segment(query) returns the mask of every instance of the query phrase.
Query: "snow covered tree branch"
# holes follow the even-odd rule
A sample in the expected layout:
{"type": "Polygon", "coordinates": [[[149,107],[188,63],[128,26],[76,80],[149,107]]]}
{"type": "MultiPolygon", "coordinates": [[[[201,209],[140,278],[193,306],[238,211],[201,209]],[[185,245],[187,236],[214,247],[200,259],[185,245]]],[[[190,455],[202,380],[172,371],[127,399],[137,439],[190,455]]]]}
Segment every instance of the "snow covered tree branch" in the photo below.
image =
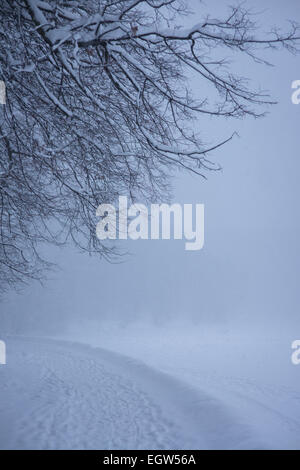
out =
{"type": "Polygon", "coordinates": [[[48,0],[3,0],[1,9],[0,44],[0,79],[5,82],[7,90],[7,104],[1,108],[0,135],[1,158],[0,163],[0,281],[2,286],[13,285],[31,278],[39,278],[45,266],[37,248],[40,242],[62,243],[70,239],[82,249],[109,257],[114,252],[97,239],[95,232],[95,209],[101,203],[115,200],[119,194],[156,200],[167,191],[169,176],[174,168],[183,168],[205,177],[205,172],[216,167],[208,159],[208,154],[232,138],[207,147],[193,128],[193,120],[200,116],[241,118],[248,115],[256,117],[264,115],[259,106],[273,103],[269,98],[251,88],[243,77],[233,74],[224,58],[224,50],[240,53],[262,63],[268,63],[258,55],[260,50],[283,47],[297,53],[300,36],[299,26],[292,23],[287,34],[275,29],[264,37],[256,36],[256,26],[250,12],[240,6],[232,7],[226,19],[199,18],[196,25],[188,29],[177,27],[182,15],[188,12],[185,2],[178,0],[48,0]],[[194,98],[186,83],[189,68],[198,74],[200,82],[211,85],[213,97],[194,98]]]}

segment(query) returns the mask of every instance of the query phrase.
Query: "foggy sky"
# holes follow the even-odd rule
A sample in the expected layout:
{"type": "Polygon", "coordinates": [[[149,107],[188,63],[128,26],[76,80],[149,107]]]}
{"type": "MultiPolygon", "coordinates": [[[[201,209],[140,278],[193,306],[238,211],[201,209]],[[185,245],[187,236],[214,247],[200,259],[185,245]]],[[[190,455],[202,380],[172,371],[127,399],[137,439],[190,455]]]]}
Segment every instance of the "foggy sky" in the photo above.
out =
{"type": "MultiPolygon", "coordinates": [[[[132,255],[119,264],[111,264],[76,252],[72,247],[61,249],[47,248],[46,252],[52,261],[57,261],[60,267],[43,286],[35,283],[31,284],[19,294],[9,293],[0,306],[0,326],[19,332],[26,331],[52,333],[64,331],[72,324],[85,325],[108,320],[122,324],[143,319],[159,324],[179,318],[189,321],[228,324],[232,322],[291,325],[299,332],[299,242],[300,238],[299,211],[300,190],[299,185],[300,166],[298,144],[300,120],[300,107],[291,103],[291,82],[300,78],[300,58],[292,56],[286,50],[274,53],[265,52],[276,67],[267,67],[237,58],[236,69],[270,92],[279,103],[270,108],[267,118],[256,120],[249,118],[241,121],[201,118],[198,125],[206,139],[213,142],[226,138],[236,129],[240,136],[214,153],[213,158],[223,166],[222,172],[209,172],[207,182],[198,177],[180,173],[174,181],[173,201],[180,203],[205,203],[205,248],[198,252],[184,251],[184,241],[136,241],[128,243],[132,255]]],[[[300,21],[300,6],[297,0],[255,0],[247,3],[259,11],[266,10],[260,18],[263,31],[275,23],[287,28],[286,19],[300,21]]],[[[222,15],[226,1],[209,1],[206,6],[195,1],[195,11],[214,11],[214,15],[222,15]]],[[[197,79],[192,77],[192,84],[197,94],[197,79]]],[[[189,21],[198,22],[195,14],[189,21]]]]}

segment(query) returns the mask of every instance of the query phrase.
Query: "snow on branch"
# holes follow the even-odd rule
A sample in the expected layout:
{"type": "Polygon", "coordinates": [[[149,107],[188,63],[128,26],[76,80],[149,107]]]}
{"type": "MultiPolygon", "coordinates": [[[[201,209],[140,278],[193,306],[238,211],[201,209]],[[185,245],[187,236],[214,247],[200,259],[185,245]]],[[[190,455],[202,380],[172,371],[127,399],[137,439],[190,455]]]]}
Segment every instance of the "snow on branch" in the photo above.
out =
{"type": "Polygon", "coordinates": [[[267,65],[269,49],[284,48],[295,54],[299,49],[299,26],[292,21],[286,33],[275,28],[265,35],[258,30],[253,15],[242,6],[231,7],[226,18],[212,18],[208,15],[198,15],[194,26],[187,28],[178,26],[188,13],[188,2],[180,0],[92,0],[67,2],[60,0],[3,0],[0,15],[0,78],[6,85],[7,97],[2,116],[0,134],[0,198],[2,209],[0,217],[0,281],[10,285],[30,278],[39,278],[46,265],[39,255],[38,244],[44,242],[63,244],[71,240],[81,249],[110,258],[115,252],[95,236],[95,207],[104,202],[113,201],[121,194],[137,199],[158,200],[169,191],[169,175],[178,167],[205,177],[208,171],[219,167],[212,162],[215,153],[231,140],[234,134],[221,138],[213,145],[206,144],[201,137],[207,116],[220,119],[263,116],[266,106],[274,102],[265,94],[253,88],[247,77],[234,73],[227,60],[241,55],[267,65]],[[199,87],[193,95],[188,78],[191,70],[197,74],[199,87]]]}

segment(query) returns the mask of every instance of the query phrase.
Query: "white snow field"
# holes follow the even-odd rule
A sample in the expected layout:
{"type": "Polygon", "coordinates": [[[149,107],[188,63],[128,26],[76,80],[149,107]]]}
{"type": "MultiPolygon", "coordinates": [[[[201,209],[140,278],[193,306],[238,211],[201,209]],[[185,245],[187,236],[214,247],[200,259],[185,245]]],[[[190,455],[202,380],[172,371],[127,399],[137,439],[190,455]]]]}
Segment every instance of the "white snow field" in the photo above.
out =
{"type": "Polygon", "coordinates": [[[164,373],[156,371],[137,361],[104,350],[65,341],[19,337],[8,337],[7,341],[7,364],[0,367],[0,449],[168,449],[263,448],[262,444],[255,436],[253,430],[220,401],[164,373]]]}
{"type": "MultiPolygon", "coordinates": [[[[101,348],[62,340],[20,337],[7,337],[7,365],[0,365],[0,449],[273,449],[300,449],[300,368],[291,364],[290,338],[282,336],[279,342],[267,337],[237,336],[225,334],[201,335],[197,329],[193,332],[176,329],[176,334],[167,329],[142,328],[123,330],[123,334],[102,330],[102,337],[95,331],[94,344],[101,344],[101,348]]],[[[85,341],[82,331],[80,341],[85,341]]]]}
{"type": "MultiPolygon", "coordinates": [[[[209,437],[205,442],[209,449],[212,445],[218,448],[235,448],[239,446],[246,449],[260,448],[273,449],[300,449],[300,365],[293,365],[291,358],[293,351],[292,342],[300,336],[299,324],[292,324],[289,329],[284,325],[276,325],[254,324],[229,326],[207,325],[186,325],[182,322],[167,325],[135,324],[129,327],[109,324],[100,328],[95,324],[85,330],[84,324],[79,332],[74,329],[70,330],[70,337],[136,358],[144,363],[185,383],[202,397],[204,393],[203,408],[209,403],[213,404],[211,413],[213,440],[209,437]],[[237,429],[240,424],[240,442],[237,436],[237,429]],[[223,421],[222,413],[227,414],[223,421]]],[[[198,427],[200,435],[207,437],[207,423],[199,420],[198,427]]]]}

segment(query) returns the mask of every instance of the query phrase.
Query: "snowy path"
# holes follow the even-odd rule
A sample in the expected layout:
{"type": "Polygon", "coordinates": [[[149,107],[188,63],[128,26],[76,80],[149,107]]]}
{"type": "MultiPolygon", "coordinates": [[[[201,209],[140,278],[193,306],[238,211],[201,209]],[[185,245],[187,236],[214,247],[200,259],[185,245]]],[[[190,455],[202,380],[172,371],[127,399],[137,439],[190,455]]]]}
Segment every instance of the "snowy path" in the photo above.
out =
{"type": "MultiPolygon", "coordinates": [[[[260,332],[255,330],[239,328],[224,332],[215,328],[187,328],[181,327],[153,328],[141,326],[122,331],[122,335],[108,331],[95,337],[94,345],[100,343],[109,350],[117,351],[121,354],[130,351],[130,356],[141,359],[145,364],[182,381],[201,393],[214,398],[216,402],[222,403],[222,408],[226,409],[235,422],[247,423],[256,438],[253,442],[245,440],[243,446],[251,448],[261,445],[268,449],[300,449],[300,366],[293,365],[291,361],[291,343],[296,333],[288,331],[269,331],[265,329],[260,332]]],[[[228,441],[230,448],[230,432],[229,430],[228,441]]]]}
{"type": "Polygon", "coordinates": [[[7,343],[7,365],[0,367],[0,448],[35,449],[146,449],[225,448],[264,447],[254,437],[254,432],[229,411],[221,402],[203,393],[194,390],[182,382],[131,359],[100,349],[62,341],[22,338],[8,338],[7,343]]]}

